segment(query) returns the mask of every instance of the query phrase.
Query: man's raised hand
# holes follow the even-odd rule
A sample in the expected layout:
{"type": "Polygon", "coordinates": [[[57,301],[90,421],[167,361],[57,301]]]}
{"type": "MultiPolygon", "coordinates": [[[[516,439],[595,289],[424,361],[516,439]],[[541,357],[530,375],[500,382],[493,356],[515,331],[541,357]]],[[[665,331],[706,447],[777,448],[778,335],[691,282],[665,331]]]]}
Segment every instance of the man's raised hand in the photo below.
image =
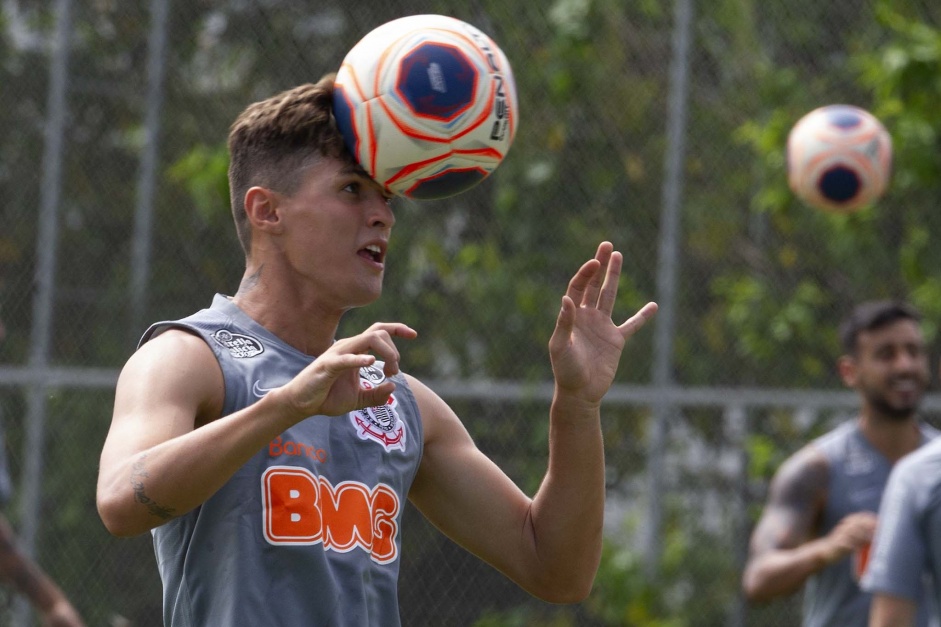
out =
{"type": "Polygon", "coordinates": [[[570,281],[562,302],[555,330],[549,342],[550,355],[557,387],[591,403],[598,403],[612,384],[625,342],[657,312],[657,303],[649,302],[621,325],[616,325],[611,318],[616,298],[623,257],[610,242],[602,242],[598,247],[595,257],[584,264],[570,281]]]}

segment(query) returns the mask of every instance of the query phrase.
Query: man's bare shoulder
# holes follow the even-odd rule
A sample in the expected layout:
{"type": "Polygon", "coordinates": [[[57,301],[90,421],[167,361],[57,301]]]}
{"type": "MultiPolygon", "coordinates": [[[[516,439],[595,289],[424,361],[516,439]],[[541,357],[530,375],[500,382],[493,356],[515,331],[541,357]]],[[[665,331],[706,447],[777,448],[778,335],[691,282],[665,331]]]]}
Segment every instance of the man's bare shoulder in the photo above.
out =
{"type": "Polygon", "coordinates": [[[402,373],[411,390],[426,428],[428,427],[429,422],[433,423],[442,419],[456,419],[456,415],[447,403],[431,388],[413,375],[402,373]]]}
{"type": "Polygon", "coordinates": [[[198,415],[197,424],[216,417],[221,408],[224,394],[224,385],[221,367],[211,347],[199,335],[184,329],[172,328],[156,336],[145,343],[128,359],[118,380],[117,399],[147,399],[154,404],[163,398],[164,402],[175,402],[184,406],[192,406],[198,415]]]}
{"type": "Polygon", "coordinates": [[[172,327],[151,338],[145,342],[132,354],[127,363],[138,362],[162,362],[181,358],[194,359],[215,359],[213,352],[205,340],[193,331],[179,327],[172,327]]]}
{"type": "Polygon", "coordinates": [[[781,504],[800,505],[805,506],[815,502],[822,503],[826,496],[829,477],[829,463],[822,451],[813,443],[809,443],[794,453],[780,466],[771,483],[769,500],[781,504]]]}
{"type": "Polygon", "coordinates": [[[474,447],[473,442],[462,421],[446,401],[432,389],[414,376],[403,373],[415,398],[423,426],[426,456],[437,449],[444,449],[454,446],[461,446],[474,447]]]}
{"type": "Polygon", "coordinates": [[[771,482],[766,506],[751,538],[750,553],[754,559],[771,551],[794,548],[813,537],[815,527],[826,502],[828,476],[829,472],[827,459],[815,445],[809,443],[793,454],[782,463],[771,482]]]}

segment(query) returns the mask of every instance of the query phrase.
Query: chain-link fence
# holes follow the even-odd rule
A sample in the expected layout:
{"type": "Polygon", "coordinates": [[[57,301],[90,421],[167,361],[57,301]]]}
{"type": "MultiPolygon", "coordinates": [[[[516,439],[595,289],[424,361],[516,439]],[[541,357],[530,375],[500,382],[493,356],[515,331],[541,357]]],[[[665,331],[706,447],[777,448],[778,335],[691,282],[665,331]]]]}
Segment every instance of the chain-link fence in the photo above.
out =
{"type": "MultiPolygon", "coordinates": [[[[676,0],[670,3],[597,0],[534,2],[400,0],[341,2],[332,0],[52,1],[8,0],[0,5],[0,189],[3,193],[0,274],[4,339],[0,347],[0,409],[15,492],[5,509],[27,550],[62,585],[91,625],[161,625],[161,592],[149,536],[119,540],[106,534],[94,503],[98,457],[108,426],[116,374],[150,321],[179,318],[208,305],[212,294],[235,291],[244,265],[228,212],[225,141],[229,124],[248,103],[337,69],[345,51],[378,23],[413,13],[447,13],[479,26],[499,43],[513,64],[520,96],[520,127],[514,147],[496,174],[469,193],[440,202],[400,203],[384,298],[349,317],[341,330],[353,333],[379,318],[402,320],[420,331],[422,339],[402,348],[404,364],[453,405],[482,449],[531,494],[545,470],[550,373],[546,345],[566,280],[601,239],[611,239],[628,258],[616,311],[624,318],[646,300],[659,300],[661,313],[629,346],[604,412],[609,491],[605,556],[591,598],[575,606],[540,604],[406,510],[400,592],[405,625],[792,625],[797,619],[796,597],[760,609],[743,603],[738,588],[747,539],[775,467],[810,437],[851,416],[856,402],[835,376],[836,323],[855,301],[876,297],[906,297],[922,308],[931,340],[941,317],[941,275],[932,235],[938,232],[940,100],[941,6],[931,0],[676,0]],[[883,118],[897,143],[894,187],[877,207],[847,217],[826,215],[794,201],[784,181],[783,140],[790,125],[813,107],[839,102],[861,105],[883,118]]],[[[0,588],[0,623],[33,624],[9,591],[0,588]]],[[[931,394],[925,416],[935,421],[941,401],[931,394]]]]}

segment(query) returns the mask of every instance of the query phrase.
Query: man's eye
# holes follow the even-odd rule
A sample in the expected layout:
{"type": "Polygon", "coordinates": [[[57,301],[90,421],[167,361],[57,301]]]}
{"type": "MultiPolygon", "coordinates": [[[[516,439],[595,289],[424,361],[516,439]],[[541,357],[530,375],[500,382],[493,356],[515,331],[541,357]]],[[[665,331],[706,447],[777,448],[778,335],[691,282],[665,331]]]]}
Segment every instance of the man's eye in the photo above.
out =
{"type": "Polygon", "coordinates": [[[356,182],[353,182],[346,185],[342,190],[352,193],[358,193],[360,189],[360,184],[356,182]]]}

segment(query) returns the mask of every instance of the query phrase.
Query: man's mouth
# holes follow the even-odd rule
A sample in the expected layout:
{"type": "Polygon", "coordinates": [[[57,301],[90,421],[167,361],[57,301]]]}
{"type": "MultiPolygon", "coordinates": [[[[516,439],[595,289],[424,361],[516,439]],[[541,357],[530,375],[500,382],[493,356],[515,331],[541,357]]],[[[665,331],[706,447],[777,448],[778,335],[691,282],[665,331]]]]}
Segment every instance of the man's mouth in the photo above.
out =
{"type": "Polygon", "coordinates": [[[371,244],[360,250],[359,254],[368,258],[377,263],[382,263],[384,256],[383,251],[379,245],[371,244]]]}
{"type": "Polygon", "coordinates": [[[897,392],[906,393],[919,392],[922,388],[920,382],[914,379],[908,378],[904,378],[902,379],[898,379],[890,382],[889,388],[897,392]]]}

